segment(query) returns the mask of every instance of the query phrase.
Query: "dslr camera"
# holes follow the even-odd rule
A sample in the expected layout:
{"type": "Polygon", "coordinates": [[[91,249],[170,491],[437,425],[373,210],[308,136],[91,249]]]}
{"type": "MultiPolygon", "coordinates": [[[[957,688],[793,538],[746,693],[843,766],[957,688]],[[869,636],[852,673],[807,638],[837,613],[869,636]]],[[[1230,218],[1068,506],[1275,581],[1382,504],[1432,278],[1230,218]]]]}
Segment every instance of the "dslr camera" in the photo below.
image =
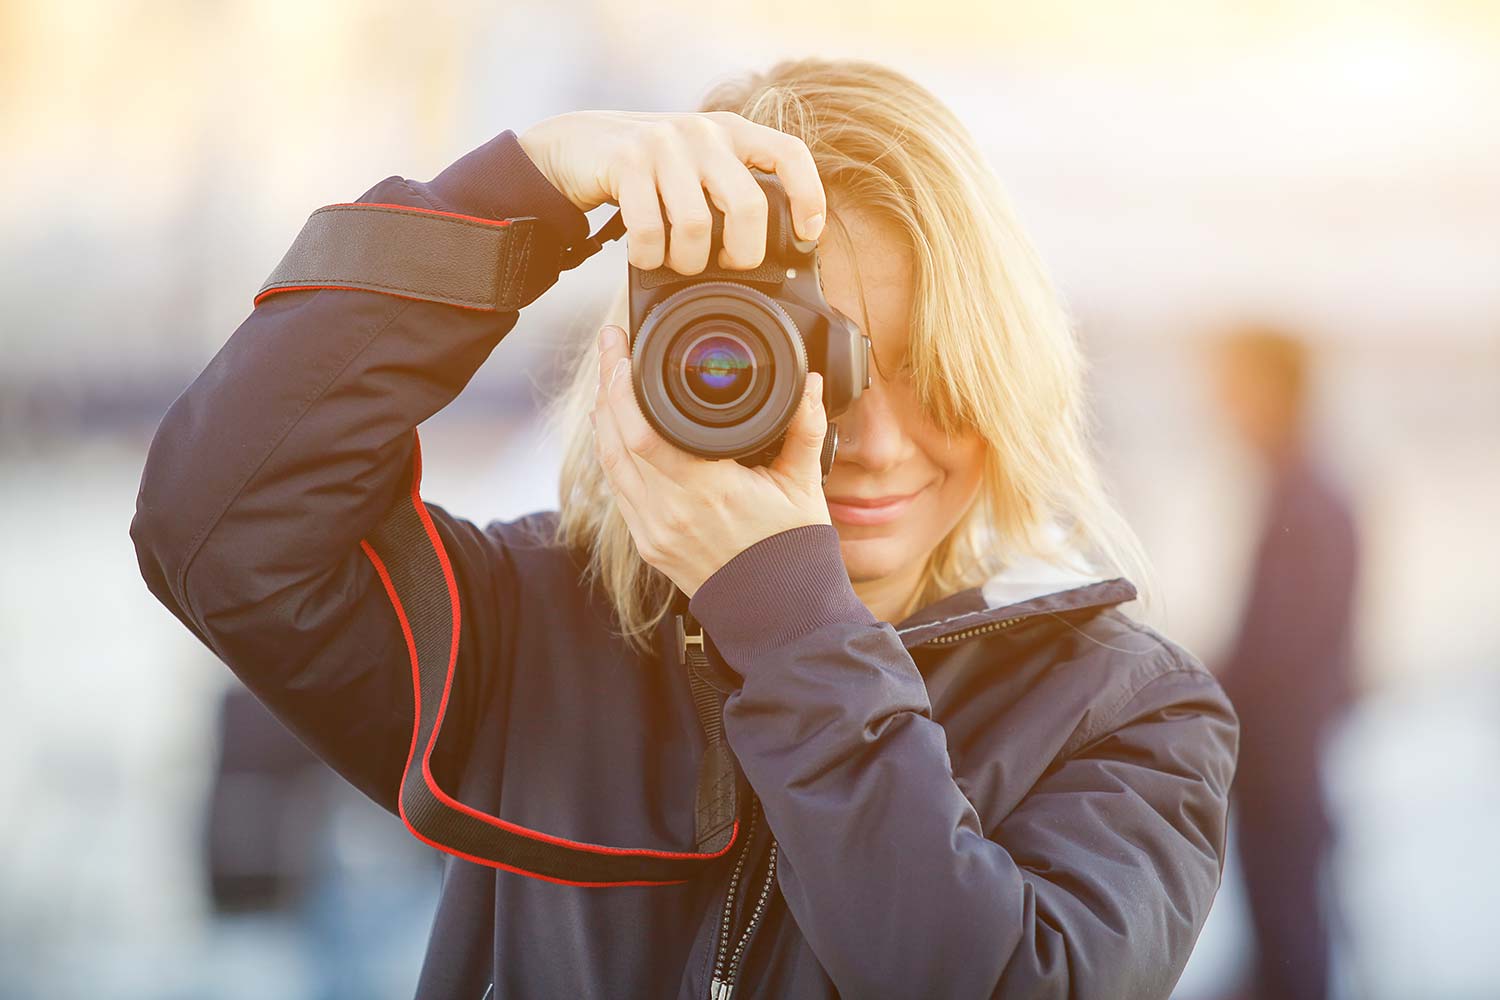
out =
{"type": "Polygon", "coordinates": [[[834,420],[870,385],[871,343],[854,322],[827,303],[822,289],[815,241],[802,240],[795,233],[785,192],[776,174],[750,169],[768,200],[767,249],[761,265],[751,270],[721,269],[716,262],[722,245],[724,216],[710,201],[712,232],[708,267],[688,277],[665,266],[650,270],[629,267],[629,333],[634,389],[645,417],[663,437],[686,451],[710,459],[732,458],[747,466],[767,464],[779,453],[811,369],[823,373],[823,402],[830,421],[822,452],[822,470],[825,481],[838,444],[834,420]]]}

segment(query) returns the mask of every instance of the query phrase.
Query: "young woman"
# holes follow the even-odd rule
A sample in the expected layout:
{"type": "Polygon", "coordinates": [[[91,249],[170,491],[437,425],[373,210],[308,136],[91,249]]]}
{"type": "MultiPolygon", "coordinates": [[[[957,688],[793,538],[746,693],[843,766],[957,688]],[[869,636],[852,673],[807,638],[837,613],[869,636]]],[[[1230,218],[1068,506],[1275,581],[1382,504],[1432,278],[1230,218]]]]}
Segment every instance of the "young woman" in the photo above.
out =
{"type": "Polygon", "coordinates": [[[345,207],[387,272],[366,282],[303,271],[269,283],[247,319],[166,415],[151,448],[131,529],[147,585],[300,737],[359,788],[449,854],[419,997],[1166,997],[1183,968],[1219,884],[1238,725],[1221,689],[1191,654],[1120,610],[1147,582],[1139,546],[1107,496],[1091,453],[1081,356],[1058,300],[969,135],[938,99],[901,74],[868,62],[806,59],[716,89],[696,114],[577,112],[498,136],[424,183],[390,176],[345,207]],[[825,484],[818,459],[828,417],[813,373],[780,455],[767,467],[701,459],[669,446],[643,418],[631,387],[623,296],[552,413],[568,435],[558,508],[482,528],[420,499],[416,425],[453,399],[518,318],[587,244],[589,208],[619,204],[633,265],[696,274],[707,264],[709,202],[726,214],[721,267],[752,268],[765,254],[767,205],[748,168],[777,173],[802,238],[818,238],[825,296],[874,342],[872,383],[839,420],[842,440],[825,484]],[[683,662],[682,611],[701,624],[722,690],[722,729],[744,789],[730,846],[704,851],[696,781],[710,746],[683,662]],[[692,878],[587,879],[484,857],[460,827],[616,863],[701,863],[692,878]],[[443,599],[414,613],[377,539],[400,510],[442,564],[443,599]],[[426,232],[489,240],[503,271],[497,292],[463,255],[429,248],[426,232]],[[434,635],[445,664],[437,689],[424,688],[420,650],[434,635]],[[423,727],[440,690],[440,727],[423,727]]]}

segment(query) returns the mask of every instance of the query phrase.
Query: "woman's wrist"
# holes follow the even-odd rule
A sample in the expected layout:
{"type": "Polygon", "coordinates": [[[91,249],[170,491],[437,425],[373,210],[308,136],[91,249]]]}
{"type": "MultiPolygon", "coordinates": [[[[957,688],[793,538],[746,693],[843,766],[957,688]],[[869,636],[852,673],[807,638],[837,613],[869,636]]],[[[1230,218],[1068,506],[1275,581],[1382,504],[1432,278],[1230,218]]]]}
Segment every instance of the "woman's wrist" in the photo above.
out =
{"type": "Polygon", "coordinates": [[[586,212],[596,206],[582,203],[560,180],[554,167],[552,139],[555,123],[564,115],[558,115],[538,122],[517,135],[518,142],[537,170],[565,197],[579,210],[586,212]]]}

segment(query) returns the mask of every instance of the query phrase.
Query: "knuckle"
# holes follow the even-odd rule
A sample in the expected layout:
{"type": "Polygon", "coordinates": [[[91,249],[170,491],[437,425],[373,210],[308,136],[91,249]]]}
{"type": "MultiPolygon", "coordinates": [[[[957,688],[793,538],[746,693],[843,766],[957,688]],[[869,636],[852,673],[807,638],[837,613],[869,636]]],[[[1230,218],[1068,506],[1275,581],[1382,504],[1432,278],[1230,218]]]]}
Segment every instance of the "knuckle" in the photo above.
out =
{"type": "Polygon", "coordinates": [[[680,134],[675,120],[661,120],[647,125],[644,134],[644,143],[649,152],[658,155],[666,151],[674,149],[680,140],[680,134]]]}
{"type": "Polygon", "coordinates": [[[712,227],[712,219],[706,212],[702,213],[694,211],[685,215],[679,220],[673,222],[673,230],[689,237],[699,237],[708,234],[712,227]]]}
{"type": "Polygon", "coordinates": [[[781,132],[781,141],[790,153],[809,162],[813,159],[811,150],[801,137],[790,133],[781,132]]]}
{"type": "Polygon", "coordinates": [[[716,140],[721,135],[721,126],[710,114],[699,114],[689,115],[681,121],[680,127],[685,133],[690,134],[700,139],[716,140]]]}
{"type": "Polygon", "coordinates": [[[752,189],[739,189],[726,198],[727,214],[744,219],[751,220],[768,214],[768,204],[763,192],[756,186],[752,189]]]}
{"type": "Polygon", "coordinates": [[[665,226],[659,222],[646,222],[628,230],[630,243],[646,246],[661,243],[665,237],[665,226]]]}
{"type": "Polygon", "coordinates": [[[625,146],[619,153],[616,163],[616,169],[635,173],[644,172],[649,169],[651,161],[648,150],[637,144],[631,144],[625,146]]]}
{"type": "Polygon", "coordinates": [[[790,156],[802,165],[817,184],[821,196],[821,184],[816,157],[808,146],[800,137],[788,136],[790,143],[790,156]]]}

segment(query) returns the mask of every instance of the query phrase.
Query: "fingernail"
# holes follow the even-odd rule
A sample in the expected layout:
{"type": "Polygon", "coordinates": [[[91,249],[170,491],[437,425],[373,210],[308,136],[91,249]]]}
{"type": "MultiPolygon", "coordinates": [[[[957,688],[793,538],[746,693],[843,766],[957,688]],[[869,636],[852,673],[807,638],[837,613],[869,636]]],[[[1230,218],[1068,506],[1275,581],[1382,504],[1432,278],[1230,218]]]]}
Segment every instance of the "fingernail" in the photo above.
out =
{"type": "Polygon", "coordinates": [[[802,227],[802,231],[807,239],[816,239],[820,236],[824,222],[824,215],[821,213],[815,213],[804,220],[802,227]]]}
{"type": "Polygon", "coordinates": [[[606,325],[601,330],[599,341],[601,350],[609,350],[616,346],[619,331],[614,325],[606,325]]]}

